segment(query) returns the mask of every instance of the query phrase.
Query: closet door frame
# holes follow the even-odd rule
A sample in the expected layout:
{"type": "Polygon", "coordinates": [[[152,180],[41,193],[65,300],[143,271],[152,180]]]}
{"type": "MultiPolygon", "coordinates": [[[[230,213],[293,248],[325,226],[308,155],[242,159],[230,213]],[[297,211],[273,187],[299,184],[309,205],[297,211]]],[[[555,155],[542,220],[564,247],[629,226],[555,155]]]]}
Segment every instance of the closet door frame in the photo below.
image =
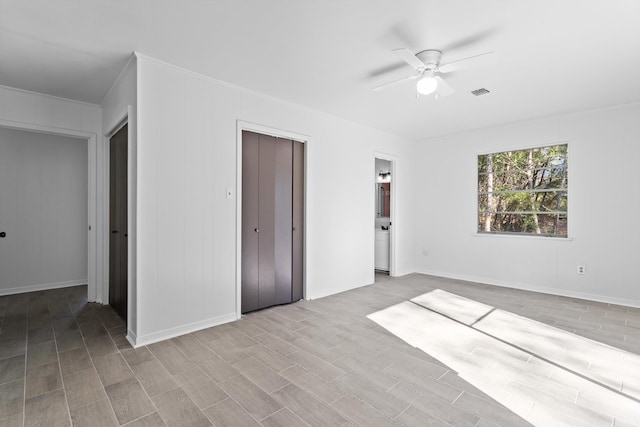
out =
{"type": "MultiPolygon", "coordinates": [[[[236,184],[235,192],[236,204],[236,318],[241,319],[242,285],[242,215],[242,132],[248,131],[276,137],[289,139],[300,142],[304,144],[304,192],[305,196],[304,203],[303,259],[303,293],[302,298],[305,299],[307,294],[306,287],[306,224],[308,224],[307,193],[307,187],[308,155],[311,142],[311,138],[307,135],[244,121],[237,120],[236,145],[237,149],[236,184]]],[[[229,191],[227,191],[227,198],[231,196],[229,191]]]]}

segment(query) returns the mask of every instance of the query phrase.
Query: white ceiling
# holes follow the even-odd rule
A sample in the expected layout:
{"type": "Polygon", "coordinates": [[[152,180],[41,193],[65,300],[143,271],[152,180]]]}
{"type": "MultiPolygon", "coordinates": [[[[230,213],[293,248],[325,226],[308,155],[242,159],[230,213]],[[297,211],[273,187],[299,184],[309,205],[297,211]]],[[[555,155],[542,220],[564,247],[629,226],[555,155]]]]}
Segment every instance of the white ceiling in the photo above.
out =
{"type": "Polygon", "coordinates": [[[414,139],[419,139],[529,119],[636,101],[640,101],[640,0],[223,0],[0,0],[0,84],[92,103],[99,103],[134,50],[158,59],[256,91],[414,139]],[[442,49],[443,63],[492,50],[484,66],[466,69],[447,76],[447,81],[457,90],[454,95],[436,100],[431,97],[415,98],[415,86],[411,83],[374,93],[369,88],[412,73],[412,69],[397,60],[390,50],[403,46],[415,52],[426,49],[442,49]],[[492,93],[476,98],[469,91],[484,87],[492,93]]]}

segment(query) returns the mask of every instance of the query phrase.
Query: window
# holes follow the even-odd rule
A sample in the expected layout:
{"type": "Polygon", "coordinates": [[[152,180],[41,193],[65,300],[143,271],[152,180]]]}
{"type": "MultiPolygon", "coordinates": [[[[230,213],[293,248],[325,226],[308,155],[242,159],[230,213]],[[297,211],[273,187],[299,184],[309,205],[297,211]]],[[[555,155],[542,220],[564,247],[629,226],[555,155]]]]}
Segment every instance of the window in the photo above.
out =
{"type": "Polygon", "coordinates": [[[568,181],[567,144],[479,155],[478,160],[478,233],[510,234],[567,237],[567,195],[568,181]]]}

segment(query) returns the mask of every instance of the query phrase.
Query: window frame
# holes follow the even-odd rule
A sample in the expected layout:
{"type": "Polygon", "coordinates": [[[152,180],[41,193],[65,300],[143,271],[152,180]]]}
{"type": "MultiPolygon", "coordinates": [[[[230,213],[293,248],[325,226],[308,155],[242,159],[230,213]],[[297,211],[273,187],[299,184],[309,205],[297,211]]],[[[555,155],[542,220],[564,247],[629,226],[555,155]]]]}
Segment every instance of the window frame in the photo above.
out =
{"type": "MultiPolygon", "coordinates": [[[[561,241],[568,241],[573,239],[570,236],[570,227],[569,223],[570,209],[568,201],[569,197],[569,183],[571,180],[571,167],[569,166],[570,148],[570,141],[553,142],[553,143],[530,145],[504,149],[500,148],[493,149],[480,152],[476,152],[474,159],[475,174],[476,178],[475,183],[475,202],[476,206],[474,222],[474,234],[478,236],[521,237],[529,238],[558,239],[561,241]],[[488,194],[488,192],[481,192],[480,183],[481,172],[479,169],[479,160],[481,156],[501,154],[511,152],[537,150],[558,146],[566,146],[565,150],[564,161],[566,169],[566,177],[567,181],[565,187],[545,189],[540,189],[505,191],[497,191],[496,194],[537,193],[543,192],[550,193],[560,189],[567,201],[567,206],[565,211],[496,211],[493,213],[504,213],[527,214],[536,213],[545,215],[564,215],[567,224],[565,234],[540,233],[521,231],[484,231],[481,222],[481,194],[488,194]]],[[[531,170],[536,171],[550,168],[535,167],[531,170]]],[[[515,172],[525,173],[529,169],[519,169],[515,172]]]]}

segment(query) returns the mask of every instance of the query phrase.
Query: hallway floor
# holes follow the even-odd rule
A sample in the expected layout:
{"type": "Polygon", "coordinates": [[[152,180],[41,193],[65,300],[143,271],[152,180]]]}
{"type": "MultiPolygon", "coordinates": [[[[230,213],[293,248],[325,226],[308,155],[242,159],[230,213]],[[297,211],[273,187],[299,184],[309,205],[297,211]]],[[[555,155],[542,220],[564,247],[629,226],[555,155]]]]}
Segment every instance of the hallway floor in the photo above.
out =
{"type": "MultiPolygon", "coordinates": [[[[587,338],[640,355],[640,309],[413,274],[399,278],[377,275],[375,284],[329,297],[271,308],[244,316],[241,320],[133,350],[125,339],[125,325],[110,307],[86,302],[86,286],[0,297],[0,426],[119,426],[208,426],[281,426],[394,425],[419,426],[525,426],[530,424],[432,356],[406,343],[366,316],[438,289],[569,332],[574,336],[587,338]]],[[[615,421],[615,413],[608,422],[613,426],[632,425],[615,421]]]]}

